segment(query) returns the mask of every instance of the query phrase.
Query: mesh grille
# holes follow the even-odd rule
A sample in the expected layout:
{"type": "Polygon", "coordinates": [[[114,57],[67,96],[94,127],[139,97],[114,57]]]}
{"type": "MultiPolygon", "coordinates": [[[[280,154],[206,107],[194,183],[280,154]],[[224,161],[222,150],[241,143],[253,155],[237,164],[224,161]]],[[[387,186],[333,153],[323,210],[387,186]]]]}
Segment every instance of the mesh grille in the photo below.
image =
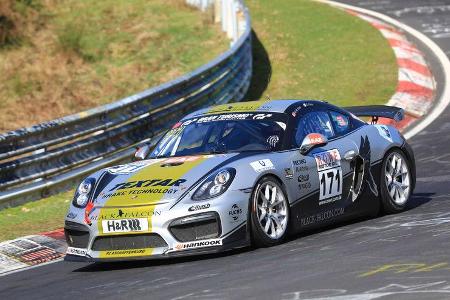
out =
{"type": "Polygon", "coordinates": [[[97,251],[122,250],[133,249],[151,248],[167,247],[167,243],[157,234],[140,234],[138,235],[129,235],[111,236],[97,237],[93,243],[92,250],[97,251]]]}
{"type": "Polygon", "coordinates": [[[82,248],[87,248],[89,240],[89,232],[84,231],[80,231],[66,228],[64,231],[65,231],[65,235],[67,243],[69,247],[82,248]]]}
{"type": "Polygon", "coordinates": [[[169,228],[172,234],[178,241],[185,242],[199,240],[214,238],[218,237],[220,234],[220,228],[219,223],[217,219],[207,219],[209,220],[200,221],[198,222],[180,225],[174,225],[169,228]]]}

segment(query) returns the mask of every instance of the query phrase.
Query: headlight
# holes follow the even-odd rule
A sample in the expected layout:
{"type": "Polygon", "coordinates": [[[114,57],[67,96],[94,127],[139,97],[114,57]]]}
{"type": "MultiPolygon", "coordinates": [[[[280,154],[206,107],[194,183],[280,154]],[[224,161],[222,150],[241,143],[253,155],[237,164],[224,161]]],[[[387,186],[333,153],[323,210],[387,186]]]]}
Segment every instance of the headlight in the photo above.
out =
{"type": "Polygon", "coordinates": [[[212,174],[205,180],[195,192],[191,199],[196,200],[203,200],[211,198],[216,197],[224,193],[228,188],[233,180],[236,173],[235,169],[231,168],[226,168],[212,174]]]}
{"type": "Polygon", "coordinates": [[[93,178],[87,178],[81,183],[75,193],[75,195],[73,201],[73,205],[80,208],[84,208],[87,204],[93,190],[95,183],[95,179],[93,178]]]}

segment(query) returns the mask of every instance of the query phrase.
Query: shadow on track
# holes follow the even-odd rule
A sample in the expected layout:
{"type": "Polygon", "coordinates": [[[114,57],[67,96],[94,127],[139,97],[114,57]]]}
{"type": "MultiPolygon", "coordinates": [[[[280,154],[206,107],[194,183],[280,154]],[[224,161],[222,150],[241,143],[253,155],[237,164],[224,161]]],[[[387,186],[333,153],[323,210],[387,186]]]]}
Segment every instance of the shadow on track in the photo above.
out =
{"type": "Polygon", "coordinates": [[[83,267],[73,270],[73,272],[101,272],[119,270],[127,269],[144,268],[150,267],[165,266],[182,263],[195,261],[199,261],[237,255],[250,251],[251,247],[246,247],[244,248],[230,250],[220,253],[214,253],[193,255],[182,257],[171,257],[158,259],[140,260],[121,262],[103,262],[93,263],[83,267]]]}
{"type": "Polygon", "coordinates": [[[407,206],[407,211],[418,207],[432,200],[432,196],[436,193],[414,193],[411,197],[407,206]]]}
{"type": "Polygon", "coordinates": [[[263,45],[259,39],[256,33],[252,30],[252,54],[253,58],[252,67],[252,76],[249,88],[246,94],[243,99],[245,101],[260,100],[270,81],[272,73],[272,69],[270,60],[267,52],[263,45]]]}

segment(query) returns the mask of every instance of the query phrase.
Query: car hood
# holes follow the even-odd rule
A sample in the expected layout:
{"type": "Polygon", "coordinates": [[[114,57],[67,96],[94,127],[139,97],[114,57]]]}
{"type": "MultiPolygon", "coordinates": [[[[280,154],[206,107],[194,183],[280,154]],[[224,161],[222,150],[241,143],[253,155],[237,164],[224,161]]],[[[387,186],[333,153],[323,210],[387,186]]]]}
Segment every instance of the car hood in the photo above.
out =
{"type": "Polygon", "coordinates": [[[97,181],[94,193],[94,205],[97,207],[117,207],[151,205],[158,205],[175,203],[181,196],[188,192],[193,185],[197,183],[209,172],[214,169],[225,165],[235,159],[238,154],[233,153],[231,154],[203,155],[146,160],[113,167],[104,170],[100,175],[97,181]]]}

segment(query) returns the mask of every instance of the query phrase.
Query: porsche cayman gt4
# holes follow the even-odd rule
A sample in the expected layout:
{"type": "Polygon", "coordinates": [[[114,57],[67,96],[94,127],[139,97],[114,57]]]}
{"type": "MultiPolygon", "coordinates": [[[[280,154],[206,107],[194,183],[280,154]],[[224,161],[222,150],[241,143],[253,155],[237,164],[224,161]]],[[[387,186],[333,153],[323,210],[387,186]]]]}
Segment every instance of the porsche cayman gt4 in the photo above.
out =
{"type": "Polygon", "coordinates": [[[288,234],[364,215],[374,215],[381,209],[390,214],[404,210],[415,186],[415,165],[413,152],[402,135],[392,126],[376,124],[379,119],[400,121],[404,112],[397,107],[379,106],[362,106],[343,109],[321,101],[299,100],[269,100],[227,104],[199,110],[184,117],[162,136],[155,147],[145,144],[136,151],[134,162],[97,171],[82,181],[76,191],[65,220],[65,233],[68,244],[66,260],[79,261],[94,261],[156,258],[221,251],[250,245],[271,246],[282,242],[288,234]],[[364,117],[372,118],[363,122],[364,117]]]}

